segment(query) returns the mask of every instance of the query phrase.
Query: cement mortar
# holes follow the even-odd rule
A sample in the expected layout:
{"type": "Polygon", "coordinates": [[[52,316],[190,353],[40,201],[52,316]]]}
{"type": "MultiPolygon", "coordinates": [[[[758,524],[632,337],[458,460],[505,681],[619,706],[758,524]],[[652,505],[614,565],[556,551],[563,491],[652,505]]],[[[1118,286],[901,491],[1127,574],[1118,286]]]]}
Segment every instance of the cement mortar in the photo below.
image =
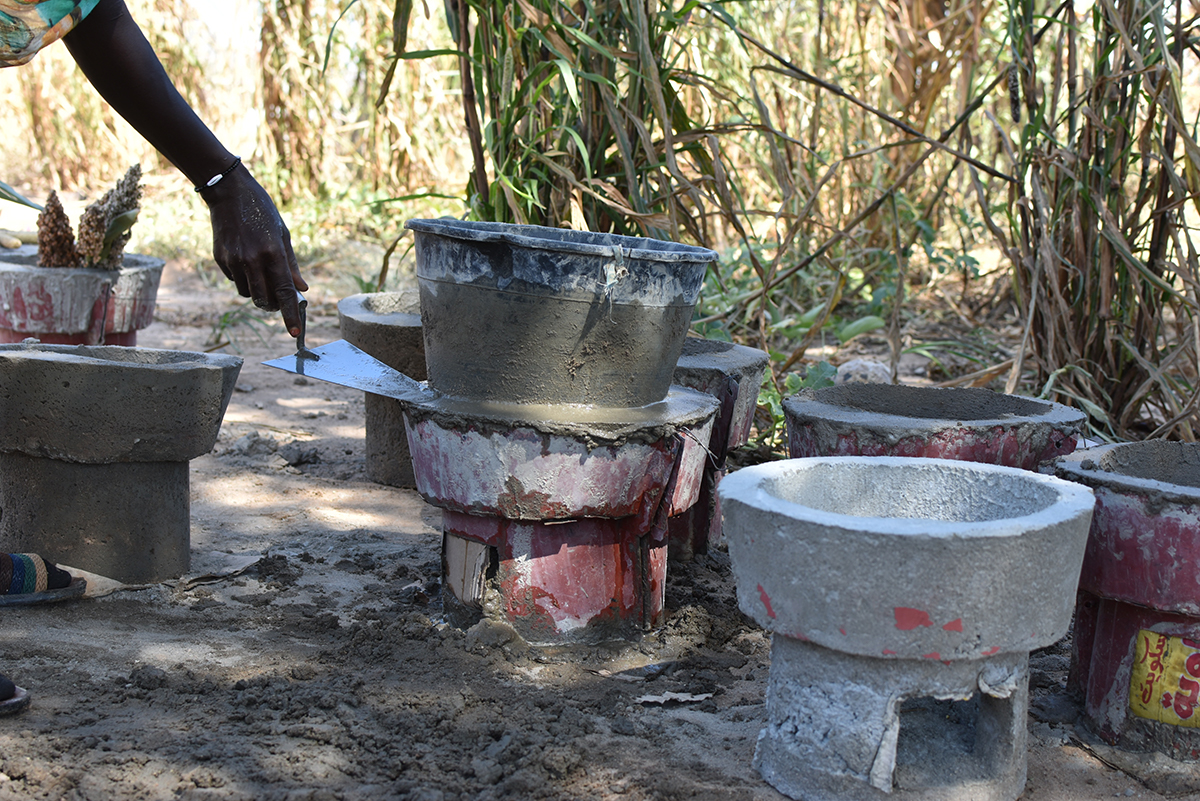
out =
{"type": "Polygon", "coordinates": [[[984,462],[1034,469],[1038,464],[1073,451],[1086,416],[1080,411],[1047,401],[1000,394],[980,388],[940,388],[879,384],[845,384],[816,390],[805,390],[783,402],[789,433],[789,450],[792,456],[863,455],[928,456],[984,462]]]}
{"type": "Polygon", "coordinates": [[[104,346],[23,345],[0,345],[0,450],[81,463],[186,461],[212,450],[243,359],[226,355],[104,346]]]}
{"type": "Polygon", "coordinates": [[[37,552],[45,558],[131,584],[158,582],[185,573],[189,565],[189,466],[187,461],[139,462],[102,465],[81,464],[14,453],[0,453],[0,552],[37,552]]]}
{"type": "MultiPolygon", "coordinates": [[[[420,382],[427,378],[421,322],[419,292],[414,288],[397,292],[359,294],[341,300],[338,305],[340,329],[344,339],[390,367],[420,382]]],[[[404,422],[403,407],[398,400],[366,392],[365,411],[366,472],[371,481],[397,487],[416,487],[404,422]]]]}
{"type": "Polygon", "coordinates": [[[948,460],[893,457],[843,457],[787,460],[743,469],[724,478],[718,490],[741,609],[770,631],[861,656],[940,660],[978,659],[1000,653],[1023,653],[1058,641],[1068,630],[1093,506],[1092,492],[1074,483],[1013,468],[948,460]]]}
{"type": "Polygon", "coordinates": [[[469,399],[508,402],[591,404],[612,407],[635,407],[661,401],[666,395],[708,263],[718,257],[712,250],[653,239],[541,227],[443,219],[408,221],[416,242],[416,264],[430,384],[440,392],[469,399]]]}
{"type": "Polygon", "coordinates": [[[809,801],[914,801],[1011,801],[1020,795],[1025,785],[1028,693],[1028,654],[1011,654],[978,661],[942,663],[923,661],[874,659],[849,655],[775,634],[772,639],[770,678],[766,696],[767,724],[760,734],[754,760],[764,779],[791,798],[809,801]],[[951,699],[969,699],[968,703],[948,704],[951,699]],[[917,703],[904,704],[905,699],[922,699],[917,703]]]}
{"type": "Polygon", "coordinates": [[[553,404],[484,402],[427,391],[425,401],[404,404],[409,426],[429,419],[443,429],[476,431],[483,435],[508,432],[515,428],[524,428],[543,436],[572,438],[589,448],[617,447],[629,442],[654,443],[673,435],[681,428],[693,428],[715,414],[717,403],[710,395],[683,387],[672,387],[664,400],[643,406],[619,408],[574,404],[553,404]]]}
{"type": "Polygon", "coordinates": [[[1072,454],[1059,460],[1055,465],[1059,476],[1097,488],[1101,487],[1178,503],[1200,505],[1200,443],[1146,441],[1107,445],[1072,454]]]}
{"type": "Polygon", "coordinates": [[[419,279],[427,363],[431,387],[447,394],[476,400],[544,404],[570,403],[614,407],[637,407],[663,400],[668,389],[694,307],[683,304],[659,307],[574,300],[419,279]]]}

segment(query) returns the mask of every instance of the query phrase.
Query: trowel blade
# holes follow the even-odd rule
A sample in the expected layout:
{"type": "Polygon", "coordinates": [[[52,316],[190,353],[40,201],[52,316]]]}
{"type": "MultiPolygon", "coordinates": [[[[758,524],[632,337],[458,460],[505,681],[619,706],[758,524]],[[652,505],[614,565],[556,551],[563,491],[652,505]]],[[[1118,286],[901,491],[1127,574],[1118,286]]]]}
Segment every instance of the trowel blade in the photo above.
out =
{"type": "Polygon", "coordinates": [[[428,399],[429,393],[419,383],[371,356],[345,340],[339,340],[313,348],[304,354],[299,353],[267,361],[262,364],[310,378],[328,382],[403,401],[416,402],[428,399]]]}

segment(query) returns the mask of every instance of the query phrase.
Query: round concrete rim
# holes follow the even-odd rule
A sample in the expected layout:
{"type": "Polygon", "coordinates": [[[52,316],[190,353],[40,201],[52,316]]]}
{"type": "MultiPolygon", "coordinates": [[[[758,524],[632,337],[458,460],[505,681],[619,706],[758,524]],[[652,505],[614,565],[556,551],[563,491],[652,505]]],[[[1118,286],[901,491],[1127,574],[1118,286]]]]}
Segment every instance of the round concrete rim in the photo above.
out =
{"type": "MultiPolygon", "coordinates": [[[[1145,494],[1150,494],[1174,503],[1200,504],[1200,488],[1152,479],[1146,479],[1100,468],[1098,461],[1113,450],[1142,446],[1144,442],[1130,442],[1110,444],[1078,451],[1058,459],[1054,464],[1056,474],[1065,479],[1096,488],[1103,488],[1110,491],[1145,494]],[[1086,462],[1092,462],[1092,467],[1085,467],[1086,462]]],[[[1200,443],[1195,443],[1196,447],[1200,449],[1200,443]]]]}
{"type": "MultiPolygon", "coordinates": [[[[1024,396],[999,396],[1015,398],[1045,406],[1044,414],[1037,415],[1011,415],[1003,417],[960,420],[945,418],[914,417],[905,415],[891,414],[825,402],[817,399],[813,390],[805,390],[800,394],[784,399],[783,406],[787,417],[802,420],[818,420],[841,423],[850,426],[875,430],[897,429],[938,430],[951,426],[969,429],[1019,425],[1028,422],[1040,423],[1064,427],[1080,427],[1087,418],[1083,412],[1055,402],[1024,396]]],[[[914,390],[927,390],[931,392],[954,392],[959,388],[947,387],[910,387],[914,390]]]]}
{"type": "Polygon", "coordinates": [[[502,242],[520,247],[606,257],[612,257],[616,247],[622,248],[622,255],[629,258],[670,263],[679,262],[715,262],[719,255],[710,249],[652,238],[570,231],[565,229],[542,226],[472,221],[442,218],[438,219],[410,219],[405,224],[406,229],[456,239],[479,242],[502,242]]]}
{"type": "Polygon", "coordinates": [[[33,343],[0,343],[0,357],[21,357],[35,360],[110,364],[119,367],[126,367],[166,372],[177,372],[205,368],[223,369],[241,366],[244,360],[240,357],[224,354],[149,348],[134,348],[112,345],[62,345],[33,343]],[[150,354],[154,357],[162,357],[163,361],[141,361],[137,358],[143,354],[150,354]]]}
{"type": "Polygon", "coordinates": [[[24,245],[23,246],[0,254],[0,270],[6,271],[39,274],[61,275],[65,272],[93,274],[109,276],[147,271],[161,271],[165,266],[165,260],[159,257],[135,253],[124,253],[124,262],[119,269],[113,270],[96,268],[76,267],[69,268],[55,267],[48,268],[11,260],[33,258],[37,257],[37,245],[24,245]]]}
{"type": "Polygon", "coordinates": [[[337,304],[340,317],[349,318],[364,324],[402,324],[420,326],[420,320],[418,290],[414,288],[410,290],[355,294],[342,299],[337,304]],[[403,296],[411,295],[413,299],[413,306],[418,311],[410,312],[397,311],[383,312],[368,308],[371,301],[385,297],[403,296]]]}
{"type": "Polygon", "coordinates": [[[404,403],[405,420],[422,420],[430,417],[460,420],[462,426],[495,425],[503,428],[526,427],[546,434],[574,436],[602,441],[626,439],[643,431],[660,428],[665,425],[691,427],[700,424],[717,412],[720,404],[714,396],[680,385],[671,385],[665,400],[639,407],[611,407],[580,404],[549,404],[505,403],[473,400],[439,393],[423,381],[421,385],[425,398],[404,403]]]}
{"type": "Polygon", "coordinates": [[[688,336],[683,341],[683,350],[677,362],[677,368],[691,370],[716,369],[726,374],[743,375],[761,364],[764,370],[770,356],[764,351],[735,343],[698,337],[688,336]],[[689,345],[695,346],[696,342],[711,343],[730,346],[726,348],[704,346],[699,350],[691,353],[687,353],[689,345]]]}
{"type": "Polygon", "coordinates": [[[810,523],[882,536],[904,536],[923,535],[936,538],[967,538],[1016,536],[1033,527],[1047,527],[1069,520],[1094,507],[1094,495],[1089,488],[1067,480],[1018,468],[981,463],[919,457],[869,456],[830,456],[787,459],[743,468],[723,478],[719,490],[721,496],[736,496],[740,502],[767,512],[810,523]],[[786,474],[831,464],[851,466],[883,465],[891,469],[932,468],[947,472],[1002,475],[1017,480],[1050,487],[1056,492],[1056,501],[1034,513],[987,521],[946,521],[922,518],[865,517],[820,510],[781,498],[765,490],[763,484],[786,474]]]}

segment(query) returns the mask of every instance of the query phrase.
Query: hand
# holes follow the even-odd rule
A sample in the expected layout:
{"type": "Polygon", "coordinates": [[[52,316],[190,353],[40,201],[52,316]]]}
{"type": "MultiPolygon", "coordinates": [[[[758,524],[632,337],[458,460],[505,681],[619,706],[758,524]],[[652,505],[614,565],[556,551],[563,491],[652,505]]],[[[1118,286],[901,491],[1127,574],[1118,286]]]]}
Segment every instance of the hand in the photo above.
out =
{"type": "Polygon", "coordinates": [[[280,311],[290,336],[297,337],[301,334],[297,290],[308,290],[308,285],[301,276],[290,240],[290,234],[270,197],[244,166],[240,165],[213,186],[201,190],[200,194],[209,207],[213,232],[213,255],[222,272],[234,282],[240,295],[252,298],[256,306],[267,311],[280,311]]]}

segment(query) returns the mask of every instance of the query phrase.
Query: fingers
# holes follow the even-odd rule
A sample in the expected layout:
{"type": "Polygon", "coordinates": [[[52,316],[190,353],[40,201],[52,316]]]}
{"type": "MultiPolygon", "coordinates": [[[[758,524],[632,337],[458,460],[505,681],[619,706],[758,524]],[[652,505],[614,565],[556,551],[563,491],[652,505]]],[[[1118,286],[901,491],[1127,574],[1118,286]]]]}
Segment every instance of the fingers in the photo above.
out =
{"type": "Polygon", "coordinates": [[[308,286],[301,275],[288,230],[269,196],[242,166],[215,185],[201,192],[201,197],[209,204],[214,236],[214,255],[224,274],[233,281],[240,295],[251,298],[256,307],[268,311],[280,311],[290,335],[295,337],[300,335],[300,313],[295,290],[307,290],[308,286]]]}

